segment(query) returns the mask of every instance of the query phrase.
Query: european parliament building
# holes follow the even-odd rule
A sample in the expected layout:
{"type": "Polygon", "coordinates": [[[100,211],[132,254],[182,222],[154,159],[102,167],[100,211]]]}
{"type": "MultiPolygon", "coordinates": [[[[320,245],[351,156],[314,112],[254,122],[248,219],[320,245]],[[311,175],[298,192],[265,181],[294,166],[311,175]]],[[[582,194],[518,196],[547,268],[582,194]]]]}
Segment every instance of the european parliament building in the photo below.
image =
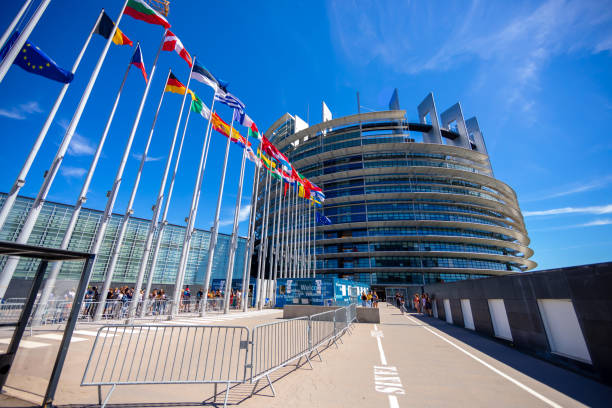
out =
{"type": "Polygon", "coordinates": [[[396,89],[390,103],[390,110],[333,118],[328,108],[323,103],[323,122],[310,126],[296,115],[285,114],[268,129],[266,135],[290,160],[301,173],[322,188],[327,197],[321,210],[332,221],[331,225],[316,225],[316,244],[317,274],[349,277],[371,285],[377,289],[509,274],[533,269],[537,264],[529,259],[533,254],[516,194],[510,186],[495,178],[483,136],[475,117],[465,120],[459,102],[439,115],[431,93],[417,106],[418,121],[406,121],[406,111],[400,109],[396,89]]]}
{"type": "MultiPolygon", "coordinates": [[[[132,217],[129,221],[113,279],[112,286],[123,285],[134,286],[141,260],[150,220],[132,217]]],[[[27,243],[59,249],[73,211],[73,206],[47,201],[27,243]]],[[[166,228],[161,245],[158,261],[153,278],[153,287],[167,287],[174,284],[184,238],[185,227],[169,224],[166,228]]],[[[198,286],[204,282],[210,236],[210,231],[196,229],[193,236],[185,276],[185,284],[198,286]]],[[[91,209],[82,209],[69,245],[68,250],[89,252],[103,212],[91,209]]],[[[105,233],[103,243],[98,255],[91,281],[92,283],[101,282],[108,265],[111,252],[117,243],[117,235],[123,215],[113,213],[111,221],[105,233]]],[[[15,241],[34,199],[19,196],[4,226],[0,232],[0,240],[15,241]]],[[[219,234],[213,264],[213,278],[224,278],[227,268],[230,239],[229,235],[219,234]]],[[[36,271],[39,260],[21,258],[13,280],[31,279],[36,271]]],[[[58,281],[77,281],[82,270],[82,262],[63,262],[58,281]]],[[[242,276],[244,262],[245,238],[239,238],[234,267],[234,276],[242,276]]],[[[8,297],[24,294],[18,288],[9,287],[8,297]]],[[[0,256],[0,271],[8,258],[0,256]]],[[[4,202],[6,194],[0,193],[0,207],[4,202]]]]}

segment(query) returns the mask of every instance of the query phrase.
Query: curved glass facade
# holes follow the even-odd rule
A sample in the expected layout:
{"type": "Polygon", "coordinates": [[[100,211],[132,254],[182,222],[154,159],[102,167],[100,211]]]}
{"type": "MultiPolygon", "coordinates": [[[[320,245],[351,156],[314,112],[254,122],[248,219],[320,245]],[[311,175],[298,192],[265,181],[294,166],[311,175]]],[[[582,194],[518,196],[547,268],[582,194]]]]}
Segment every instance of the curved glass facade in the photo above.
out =
{"type": "Polygon", "coordinates": [[[506,274],[530,270],[537,265],[529,259],[533,254],[515,192],[509,186],[494,178],[480,129],[474,129],[475,118],[466,122],[460,117],[458,126],[439,126],[439,142],[431,142],[436,135],[436,127],[427,122],[409,123],[404,120],[405,110],[369,113],[336,119],[293,132],[292,115],[284,115],[285,121],[265,134],[290,160],[299,171],[323,189],[327,199],[320,211],[332,221],[332,225],[316,226],[316,273],[347,276],[373,284],[418,284],[506,274]],[[467,132],[458,130],[465,127],[468,122],[467,132]]]}

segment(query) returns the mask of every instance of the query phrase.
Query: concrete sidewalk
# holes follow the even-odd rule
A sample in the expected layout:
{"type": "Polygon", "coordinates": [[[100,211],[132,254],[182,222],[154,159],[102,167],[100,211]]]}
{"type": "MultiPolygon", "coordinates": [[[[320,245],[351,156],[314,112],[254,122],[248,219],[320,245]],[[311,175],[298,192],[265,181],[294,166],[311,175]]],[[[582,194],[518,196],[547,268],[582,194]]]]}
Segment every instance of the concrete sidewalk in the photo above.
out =
{"type": "MultiPolygon", "coordinates": [[[[398,309],[380,304],[381,325],[355,324],[352,334],[342,336],[342,342],[321,352],[322,361],[315,357],[312,361],[312,370],[307,363],[300,367],[290,366],[272,373],[277,397],[273,397],[264,379],[255,387],[256,395],[248,398],[256,385],[244,384],[232,388],[229,399],[232,406],[276,408],[349,407],[475,407],[552,407],[609,406],[612,396],[611,388],[517,351],[503,344],[432,318],[400,313],[398,309]]],[[[114,393],[109,406],[156,407],[205,405],[214,406],[212,385],[158,385],[154,386],[120,386],[114,393]]],[[[61,381],[56,401],[59,406],[90,406],[98,401],[96,387],[79,387],[80,381],[92,341],[73,343],[61,381]]],[[[19,365],[19,377],[13,377],[8,381],[13,387],[32,390],[40,364],[19,365]]],[[[250,326],[277,318],[273,315],[233,320],[230,324],[250,326]]],[[[223,387],[219,387],[219,405],[221,407],[223,387]]],[[[15,406],[1,400],[0,406],[15,406]]]]}

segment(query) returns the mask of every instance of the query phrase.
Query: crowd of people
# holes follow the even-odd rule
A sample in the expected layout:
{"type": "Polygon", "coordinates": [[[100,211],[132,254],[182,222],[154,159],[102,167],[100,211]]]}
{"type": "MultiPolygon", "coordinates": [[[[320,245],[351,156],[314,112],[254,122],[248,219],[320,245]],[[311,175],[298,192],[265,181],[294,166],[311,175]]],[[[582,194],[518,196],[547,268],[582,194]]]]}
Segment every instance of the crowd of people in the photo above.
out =
{"type": "Polygon", "coordinates": [[[364,291],[361,296],[361,300],[363,308],[364,307],[371,307],[378,308],[379,297],[378,296],[376,292],[370,291],[367,293],[364,291]]]}
{"type": "Polygon", "coordinates": [[[431,316],[433,315],[432,308],[432,299],[428,293],[421,293],[423,294],[415,293],[410,302],[406,303],[404,297],[400,292],[396,292],[394,298],[396,307],[398,307],[402,312],[408,312],[408,308],[415,310],[420,314],[431,316]]]}
{"type": "MultiPolygon", "coordinates": [[[[202,302],[204,293],[201,287],[195,295],[195,299],[192,299],[192,295],[189,286],[186,286],[181,295],[181,304],[180,311],[187,312],[196,311],[200,309],[200,303],[202,302]]],[[[206,298],[208,303],[207,308],[209,310],[214,310],[223,307],[223,303],[225,292],[218,289],[213,291],[212,289],[208,291],[206,298]]],[[[232,289],[230,293],[230,308],[238,309],[241,307],[242,293],[239,289],[232,289]]]]}
{"type": "MultiPolygon", "coordinates": [[[[122,286],[109,289],[102,314],[103,318],[120,318],[127,317],[130,302],[134,299],[138,302],[137,313],[138,315],[143,305],[144,290],[140,290],[135,297],[135,287],[122,286]]],[[[155,288],[148,294],[147,311],[147,315],[156,315],[163,314],[167,311],[169,299],[164,289],[155,288]]],[[[181,293],[179,307],[179,312],[194,312],[200,310],[200,305],[204,297],[202,288],[198,289],[194,299],[188,285],[181,293]]],[[[101,301],[100,291],[97,286],[89,286],[85,294],[81,317],[89,317],[93,318],[101,301]]],[[[206,297],[208,300],[207,310],[216,310],[222,308],[225,294],[222,290],[209,290],[206,297]]],[[[231,308],[238,309],[241,307],[242,299],[242,295],[241,291],[232,289],[229,300],[231,308]]]]}

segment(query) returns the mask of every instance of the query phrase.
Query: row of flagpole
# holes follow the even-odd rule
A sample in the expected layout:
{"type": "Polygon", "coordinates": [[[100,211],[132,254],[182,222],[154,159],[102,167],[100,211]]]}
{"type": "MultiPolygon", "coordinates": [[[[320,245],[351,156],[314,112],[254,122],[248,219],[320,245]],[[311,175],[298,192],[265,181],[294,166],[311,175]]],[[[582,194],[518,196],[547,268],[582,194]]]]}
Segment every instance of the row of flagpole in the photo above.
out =
{"type": "MultiPolygon", "coordinates": [[[[282,177],[272,177],[272,168],[262,174],[260,162],[256,162],[242,278],[242,304],[245,311],[248,307],[248,280],[251,274],[251,259],[254,250],[257,208],[261,202],[261,224],[258,252],[256,306],[262,309],[265,297],[274,299],[272,291],[277,278],[293,278],[314,276],[314,249],[317,245],[311,245],[311,225],[315,224],[313,206],[298,197],[308,198],[310,191],[300,196],[298,180],[308,185],[308,189],[315,186],[300,176],[291,179],[295,188],[286,189],[282,177]],[[267,293],[263,293],[263,283],[268,268],[267,293]]],[[[172,35],[181,46],[180,56],[190,64],[190,73],[183,97],[147,235],[135,284],[134,296],[139,297],[145,276],[149,276],[142,299],[148,299],[164,235],[170,203],[191,111],[196,97],[189,88],[197,59],[185,59],[181,42],[168,30],[169,24],[163,18],[164,33],[148,78],[143,68],[146,84],[112,187],[108,194],[105,210],[92,243],[91,253],[98,254],[108,227],[123,175],[154,75],[161,50],[165,48],[167,35],[172,35]],[[164,195],[176,145],[186,98],[188,93],[192,96],[192,106],[187,113],[166,200],[164,195]],[[147,268],[150,257],[152,266],[147,268]],[[163,213],[159,222],[162,205],[163,213]]],[[[214,87],[214,92],[205,135],[176,277],[173,300],[180,300],[185,276],[203,181],[203,177],[212,137],[215,101],[220,100],[234,110],[227,140],[214,221],[211,231],[203,294],[208,294],[218,234],[219,221],[230,147],[233,138],[235,118],[241,114],[240,123],[251,131],[255,124],[249,119],[244,121],[244,104],[225,99],[232,95],[221,90],[217,85],[199,80],[214,87]]],[[[142,0],[125,0],[124,4],[89,80],[55,157],[17,239],[21,243],[26,243],[31,233],[75,131],[121,19],[128,3],[142,0]]],[[[99,301],[105,302],[120,254],[157,120],[171,75],[169,71],[158,104],[131,193],[107,267],[99,301]]],[[[135,62],[133,57],[128,65],[80,193],[61,245],[62,250],[68,248],[111,125],[131,66],[135,62]]],[[[68,88],[67,82],[62,88],[36,141],[19,175],[0,212],[0,229],[3,226],[68,88]]],[[[244,140],[241,167],[226,276],[225,313],[229,307],[229,297],[237,247],[238,221],[240,210],[246,159],[250,143],[247,136],[244,140]]],[[[11,256],[0,274],[0,299],[4,296],[19,259],[11,256]]],[[[49,299],[61,267],[61,261],[53,264],[40,301],[49,299]]],[[[276,159],[279,168],[287,163],[286,158],[257,132],[255,133],[276,159]]],[[[92,36],[104,13],[103,9],[71,69],[76,71],[92,36]]],[[[15,46],[18,53],[32,28],[21,36],[15,46]]],[[[137,302],[132,302],[129,312],[129,319],[135,318],[137,302]]],[[[33,18],[39,19],[43,11],[40,5],[33,18]]],[[[178,313],[178,302],[174,301],[172,315],[178,313]]],[[[95,319],[101,319],[103,308],[98,308],[95,319]]],[[[6,64],[12,50],[2,63],[6,64]]],[[[205,307],[199,311],[202,315],[206,312],[205,307]]]]}

